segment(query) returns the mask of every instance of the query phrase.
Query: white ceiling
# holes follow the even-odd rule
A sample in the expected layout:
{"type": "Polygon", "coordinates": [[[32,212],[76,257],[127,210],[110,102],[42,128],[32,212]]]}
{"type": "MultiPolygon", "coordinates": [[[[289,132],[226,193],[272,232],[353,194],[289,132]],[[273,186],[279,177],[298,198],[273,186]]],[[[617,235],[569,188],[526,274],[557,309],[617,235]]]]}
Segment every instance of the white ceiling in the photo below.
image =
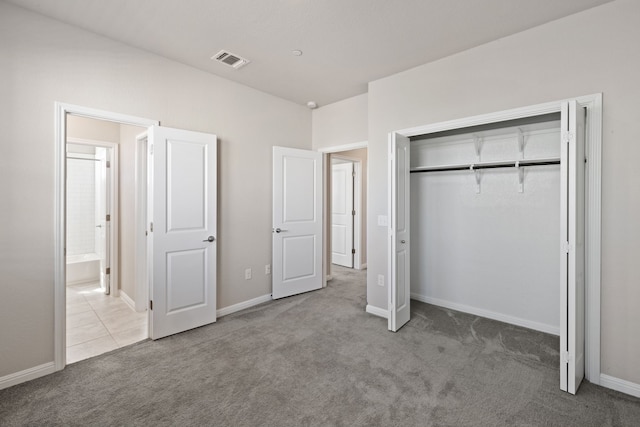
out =
{"type": "Polygon", "coordinates": [[[607,2],[612,0],[6,0],[14,4],[217,75],[301,104],[314,100],[320,106],[366,92],[369,82],[607,2]],[[251,60],[250,64],[238,70],[213,61],[209,58],[223,48],[251,60]],[[294,49],[303,50],[303,56],[291,55],[294,49]]]}

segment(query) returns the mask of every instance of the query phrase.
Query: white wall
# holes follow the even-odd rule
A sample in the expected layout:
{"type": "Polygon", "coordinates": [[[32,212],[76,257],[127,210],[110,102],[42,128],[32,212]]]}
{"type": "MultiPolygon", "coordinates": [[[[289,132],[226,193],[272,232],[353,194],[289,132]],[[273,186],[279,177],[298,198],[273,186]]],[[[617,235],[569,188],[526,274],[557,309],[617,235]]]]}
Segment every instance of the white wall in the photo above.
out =
{"type": "MultiPolygon", "coordinates": [[[[640,96],[640,24],[640,1],[618,0],[613,2],[371,83],[369,87],[369,181],[371,189],[368,208],[370,219],[387,213],[387,136],[390,131],[599,92],[604,93],[602,212],[602,287],[601,361],[603,373],[640,384],[640,335],[638,331],[640,319],[640,271],[637,266],[640,249],[640,194],[637,190],[640,174],[636,161],[640,156],[637,125],[640,114],[638,103],[640,96]]],[[[368,264],[368,304],[387,309],[387,288],[376,285],[377,274],[387,275],[387,243],[386,228],[377,226],[376,221],[369,221],[368,264]]]]}
{"type": "Polygon", "coordinates": [[[312,149],[317,150],[323,148],[334,147],[354,143],[367,141],[368,131],[368,94],[363,94],[321,107],[313,111],[312,140],[312,149]]]}
{"type": "Polygon", "coordinates": [[[0,1],[0,126],[3,130],[3,141],[0,147],[0,198],[4,207],[0,211],[0,334],[2,345],[0,356],[0,377],[53,361],[54,277],[54,101],[160,120],[162,125],[218,134],[219,141],[218,303],[221,308],[271,293],[271,276],[255,273],[252,280],[244,281],[243,271],[248,266],[261,273],[271,259],[271,146],[280,145],[307,149],[311,147],[311,113],[307,108],[55,21],[0,1]]]}

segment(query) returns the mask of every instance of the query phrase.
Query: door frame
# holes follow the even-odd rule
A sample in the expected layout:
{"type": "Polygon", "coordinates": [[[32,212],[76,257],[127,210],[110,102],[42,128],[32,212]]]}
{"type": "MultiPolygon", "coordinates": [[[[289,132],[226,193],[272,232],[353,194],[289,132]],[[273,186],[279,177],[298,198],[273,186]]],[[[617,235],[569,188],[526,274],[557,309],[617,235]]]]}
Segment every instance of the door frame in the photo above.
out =
{"type": "MultiPolygon", "coordinates": [[[[336,159],[347,161],[353,164],[354,177],[353,178],[353,209],[356,212],[353,219],[353,247],[356,252],[353,258],[353,268],[358,270],[362,269],[362,263],[361,259],[362,249],[362,169],[362,161],[356,158],[340,155],[340,152],[330,154],[331,160],[336,159]]],[[[333,164],[330,165],[331,176],[329,180],[332,184],[332,176],[333,172],[332,168],[333,164]]],[[[329,227],[331,224],[331,218],[327,218],[329,227]]],[[[331,202],[331,197],[328,197],[328,202],[331,202]]],[[[327,190],[332,191],[332,188],[327,190]]],[[[331,240],[328,241],[331,245],[331,240]]]]}
{"type": "MultiPolygon", "coordinates": [[[[324,275],[323,286],[326,286],[326,282],[332,279],[331,271],[330,234],[331,233],[330,220],[326,219],[331,217],[329,198],[330,193],[329,187],[331,184],[331,177],[330,168],[331,164],[329,154],[339,153],[341,152],[364,148],[368,149],[368,141],[361,141],[361,142],[318,148],[317,151],[323,154],[323,179],[324,183],[323,198],[325,221],[323,233],[323,267],[324,275]]],[[[360,189],[360,211],[365,208],[362,203],[362,189],[360,189]]],[[[359,269],[365,269],[367,264],[362,262],[359,269]]],[[[369,169],[367,165],[367,174],[369,169]]],[[[360,240],[363,238],[361,234],[360,240]]],[[[368,193],[368,186],[366,190],[368,193]]]]}
{"type": "MultiPolygon", "coordinates": [[[[409,137],[473,126],[524,118],[553,113],[560,113],[563,101],[576,100],[579,106],[587,109],[585,154],[588,160],[585,183],[587,189],[585,207],[586,211],[585,244],[585,378],[593,384],[601,384],[601,360],[600,356],[601,340],[600,336],[601,322],[600,294],[601,290],[601,194],[602,160],[602,93],[593,94],[524,107],[410,128],[394,131],[403,136],[409,137]]],[[[387,257],[394,256],[388,247],[387,257]]]]}
{"type": "Polygon", "coordinates": [[[110,155],[110,167],[111,171],[110,178],[109,204],[110,208],[110,223],[108,239],[110,243],[109,248],[109,265],[110,271],[109,284],[110,294],[115,297],[119,296],[119,269],[118,256],[119,241],[117,232],[119,225],[119,145],[113,142],[103,141],[84,138],[67,137],[66,141],[67,143],[97,147],[108,148],[111,150],[110,155]]]}
{"type": "Polygon", "coordinates": [[[66,235],[66,150],[67,128],[66,118],[68,114],[89,118],[148,128],[155,125],[159,126],[159,121],[59,102],[54,102],[55,124],[55,169],[54,192],[54,330],[54,366],[56,371],[62,370],[66,365],[66,268],[65,257],[66,235]]]}

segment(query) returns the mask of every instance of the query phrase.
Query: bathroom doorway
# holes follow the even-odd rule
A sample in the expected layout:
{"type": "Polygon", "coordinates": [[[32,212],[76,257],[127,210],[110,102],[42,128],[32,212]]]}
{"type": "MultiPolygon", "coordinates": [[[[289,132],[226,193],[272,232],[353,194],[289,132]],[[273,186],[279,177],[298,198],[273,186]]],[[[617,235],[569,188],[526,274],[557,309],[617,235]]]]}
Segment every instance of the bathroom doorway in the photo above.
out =
{"type": "Polygon", "coordinates": [[[134,264],[135,242],[135,170],[136,136],[147,128],[72,115],[67,115],[66,164],[66,363],[74,363],[148,338],[148,316],[145,308],[136,312],[135,305],[136,285],[134,264]]]}

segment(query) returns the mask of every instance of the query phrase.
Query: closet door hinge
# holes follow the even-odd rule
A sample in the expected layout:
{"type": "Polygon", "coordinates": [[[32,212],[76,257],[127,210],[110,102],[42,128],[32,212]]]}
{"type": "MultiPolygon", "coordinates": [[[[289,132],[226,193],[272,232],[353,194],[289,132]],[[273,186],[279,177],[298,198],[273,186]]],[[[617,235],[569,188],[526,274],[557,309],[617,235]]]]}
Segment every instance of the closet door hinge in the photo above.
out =
{"type": "Polygon", "coordinates": [[[563,242],[562,248],[563,252],[563,253],[568,254],[571,250],[571,244],[570,246],[569,242],[563,242]]]}
{"type": "Polygon", "coordinates": [[[561,355],[561,363],[569,363],[571,362],[573,358],[571,354],[568,352],[562,352],[561,355]]]}
{"type": "Polygon", "coordinates": [[[109,222],[110,220],[110,214],[107,214],[105,218],[105,221],[109,222]]]}
{"type": "Polygon", "coordinates": [[[354,210],[352,210],[352,216],[355,216],[356,215],[356,211],[354,210]]]}
{"type": "Polygon", "coordinates": [[[105,270],[105,274],[108,275],[110,274],[110,267],[107,267],[105,270]]]}
{"type": "Polygon", "coordinates": [[[150,232],[153,232],[153,222],[150,222],[150,232]]]}
{"type": "Polygon", "coordinates": [[[569,143],[573,137],[573,135],[572,133],[567,131],[562,133],[562,142],[565,143],[569,143]]]}
{"type": "Polygon", "coordinates": [[[352,254],[355,254],[356,252],[356,250],[354,249],[352,249],[352,254]]]}
{"type": "Polygon", "coordinates": [[[111,161],[106,161],[106,168],[110,168],[111,167],[110,162],[111,161]]]}
{"type": "Polygon", "coordinates": [[[149,147],[149,154],[152,155],[153,155],[153,144],[150,144],[149,147]]]}
{"type": "Polygon", "coordinates": [[[150,300],[149,305],[149,309],[152,310],[153,310],[153,302],[154,301],[150,300]]]}

